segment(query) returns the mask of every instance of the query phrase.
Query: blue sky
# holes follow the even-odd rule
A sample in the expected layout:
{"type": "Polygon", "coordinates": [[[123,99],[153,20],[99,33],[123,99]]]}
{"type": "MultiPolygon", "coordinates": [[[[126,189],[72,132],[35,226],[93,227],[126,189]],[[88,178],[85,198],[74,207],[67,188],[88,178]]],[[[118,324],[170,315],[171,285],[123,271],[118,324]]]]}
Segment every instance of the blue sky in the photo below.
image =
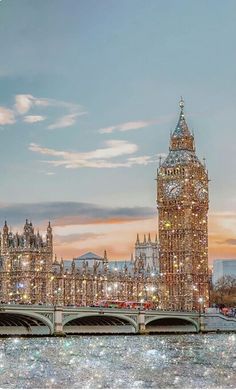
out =
{"type": "Polygon", "coordinates": [[[158,155],[168,153],[169,135],[178,120],[178,102],[181,94],[184,98],[186,117],[190,128],[194,130],[198,157],[206,156],[210,179],[210,257],[232,257],[235,253],[236,213],[235,178],[236,171],[235,120],[236,86],[236,1],[197,1],[81,0],[52,0],[48,1],[14,0],[1,0],[0,5],[0,129],[1,139],[0,146],[1,166],[0,217],[8,218],[14,229],[23,223],[20,210],[24,209],[41,229],[47,221],[41,210],[44,201],[55,227],[56,249],[59,255],[68,256],[80,254],[87,249],[101,251],[105,246],[110,249],[111,257],[127,257],[131,249],[137,231],[151,230],[154,234],[156,226],[155,207],[155,179],[158,155]],[[79,205],[89,203],[94,211],[94,225],[72,221],[75,213],[79,214],[79,205]],[[101,223],[97,207],[111,212],[112,223],[101,223]],[[63,235],[77,237],[67,248],[59,244],[63,235]],[[128,222],[120,221],[118,217],[121,208],[126,208],[128,222]],[[54,202],[61,207],[60,213],[55,213],[54,202]],[[71,212],[71,202],[79,204],[71,212]],[[143,219],[143,208],[147,209],[147,218],[143,219]],[[100,235],[96,241],[94,234],[100,235]],[[67,222],[61,222],[64,216],[67,222]]]}

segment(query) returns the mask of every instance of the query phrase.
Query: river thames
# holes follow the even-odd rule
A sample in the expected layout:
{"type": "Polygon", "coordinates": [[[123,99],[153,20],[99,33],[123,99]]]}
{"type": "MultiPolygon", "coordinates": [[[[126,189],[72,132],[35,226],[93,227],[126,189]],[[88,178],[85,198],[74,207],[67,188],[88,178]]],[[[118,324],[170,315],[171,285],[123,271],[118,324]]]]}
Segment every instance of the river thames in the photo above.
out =
{"type": "Polygon", "coordinates": [[[73,336],[65,338],[14,338],[0,339],[0,388],[6,388],[236,388],[236,334],[211,334],[132,336],[73,336]]]}

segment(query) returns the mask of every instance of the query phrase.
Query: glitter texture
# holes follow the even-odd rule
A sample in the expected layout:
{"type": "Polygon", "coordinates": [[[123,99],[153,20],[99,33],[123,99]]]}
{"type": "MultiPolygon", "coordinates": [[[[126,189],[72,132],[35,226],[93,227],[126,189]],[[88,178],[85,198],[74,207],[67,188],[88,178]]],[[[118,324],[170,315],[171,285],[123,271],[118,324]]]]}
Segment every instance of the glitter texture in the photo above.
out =
{"type": "Polygon", "coordinates": [[[206,335],[173,335],[143,336],[76,336],[64,338],[28,338],[0,339],[0,378],[1,388],[236,388],[236,336],[232,334],[208,334],[206,335]]]}

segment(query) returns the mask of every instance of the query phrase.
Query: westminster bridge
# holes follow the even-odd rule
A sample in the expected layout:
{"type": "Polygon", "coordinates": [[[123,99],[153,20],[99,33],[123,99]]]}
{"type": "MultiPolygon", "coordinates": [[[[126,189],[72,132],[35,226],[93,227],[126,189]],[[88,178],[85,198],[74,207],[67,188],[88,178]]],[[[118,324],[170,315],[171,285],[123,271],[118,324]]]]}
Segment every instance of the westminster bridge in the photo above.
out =
{"type": "Polygon", "coordinates": [[[93,307],[68,307],[54,306],[5,304],[7,305],[0,305],[0,336],[11,336],[15,335],[24,336],[60,336],[74,334],[141,334],[164,333],[193,333],[213,331],[230,331],[236,332],[236,318],[230,318],[218,313],[216,314],[207,314],[195,312],[181,311],[148,310],[132,309],[124,309],[93,307]]]}

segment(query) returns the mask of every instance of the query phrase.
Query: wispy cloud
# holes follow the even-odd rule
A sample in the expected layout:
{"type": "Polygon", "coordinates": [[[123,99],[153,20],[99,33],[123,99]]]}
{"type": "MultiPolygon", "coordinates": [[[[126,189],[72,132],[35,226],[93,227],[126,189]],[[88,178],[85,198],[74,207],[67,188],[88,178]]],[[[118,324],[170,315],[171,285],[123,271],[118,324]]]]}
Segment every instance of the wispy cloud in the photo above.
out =
{"type": "Polygon", "coordinates": [[[99,129],[99,133],[104,134],[112,133],[115,131],[125,132],[127,131],[134,130],[147,127],[156,122],[153,121],[129,121],[131,122],[127,122],[120,124],[99,129]]]}
{"type": "Polygon", "coordinates": [[[140,120],[130,121],[114,125],[112,125],[108,127],[101,128],[97,131],[102,134],[109,134],[117,131],[118,132],[125,132],[139,129],[148,127],[154,125],[162,124],[168,122],[173,119],[173,115],[166,115],[164,116],[160,116],[159,118],[151,120],[140,120]]]}
{"type": "Polygon", "coordinates": [[[54,235],[54,241],[55,245],[59,246],[67,244],[71,244],[83,241],[91,240],[92,239],[96,239],[100,238],[104,236],[104,234],[100,233],[82,233],[78,234],[60,235],[54,235]]]}
{"type": "Polygon", "coordinates": [[[88,152],[82,153],[78,152],[62,151],[43,147],[33,143],[29,145],[29,149],[34,152],[40,153],[40,154],[59,158],[56,160],[50,160],[46,162],[56,167],[63,166],[70,169],[81,168],[108,168],[131,167],[135,165],[146,165],[157,161],[152,156],[137,156],[128,158],[124,161],[110,161],[110,160],[137,152],[138,146],[123,140],[110,140],[105,142],[105,147],[88,152]]]}
{"type": "Polygon", "coordinates": [[[19,94],[15,96],[15,102],[12,108],[4,107],[0,106],[0,125],[8,125],[13,124],[23,117],[23,121],[26,123],[32,124],[43,121],[48,118],[42,114],[41,116],[41,112],[36,114],[30,115],[26,115],[32,110],[39,110],[53,108],[60,108],[63,114],[55,119],[52,123],[48,125],[48,129],[52,129],[63,128],[71,126],[75,124],[78,117],[87,114],[87,113],[81,105],[69,102],[59,101],[55,99],[41,98],[36,97],[30,94],[19,94]]]}
{"type": "Polygon", "coordinates": [[[62,117],[57,120],[52,124],[48,126],[48,129],[53,130],[53,129],[69,127],[75,124],[76,122],[77,117],[78,117],[85,114],[87,112],[78,112],[70,114],[69,114],[62,117]]]}
{"type": "Polygon", "coordinates": [[[235,247],[236,243],[236,239],[232,238],[229,238],[223,241],[219,241],[216,243],[227,245],[231,245],[229,246],[234,245],[235,247]]]}
{"type": "Polygon", "coordinates": [[[14,124],[16,122],[15,115],[14,111],[10,109],[3,107],[0,106],[0,125],[5,125],[14,124]]]}
{"type": "MultiPolygon", "coordinates": [[[[32,95],[28,95],[16,95],[15,100],[15,108],[18,113],[22,115],[26,113],[34,107],[40,108],[51,107],[59,107],[66,110],[67,114],[60,117],[53,123],[48,126],[48,129],[52,130],[71,126],[75,123],[78,116],[84,115],[87,113],[81,105],[62,101],[53,99],[39,98],[32,95]]],[[[44,119],[38,119],[43,117],[39,115],[31,115],[24,118],[24,122],[33,123],[37,122],[44,119]]]]}
{"type": "Polygon", "coordinates": [[[40,122],[45,120],[46,118],[45,116],[37,115],[29,115],[24,117],[24,122],[29,123],[35,123],[40,122]]]}

